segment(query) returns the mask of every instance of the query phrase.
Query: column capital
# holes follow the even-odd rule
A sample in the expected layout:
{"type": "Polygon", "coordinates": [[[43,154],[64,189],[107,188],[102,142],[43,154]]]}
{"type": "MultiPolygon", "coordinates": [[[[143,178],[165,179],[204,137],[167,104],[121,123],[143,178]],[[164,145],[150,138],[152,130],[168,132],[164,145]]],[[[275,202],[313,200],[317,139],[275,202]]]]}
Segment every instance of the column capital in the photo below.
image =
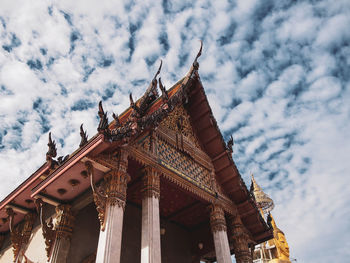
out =
{"type": "Polygon", "coordinates": [[[56,228],[56,238],[66,238],[70,239],[72,235],[75,218],[72,213],[71,206],[66,204],[67,205],[58,205],[56,208],[56,216],[57,214],[55,230],[56,228]]]}
{"type": "Polygon", "coordinates": [[[119,148],[117,154],[117,166],[105,175],[104,178],[106,184],[106,188],[105,195],[109,204],[113,206],[117,205],[125,209],[126,195],[127,184],[131,177],[127,174],[128,160],[128,153],[125,149],[119,148]]]}
{"type": "Polygon", "coordinates": [[[213,233],[219,231],[227,231],[225,216],[224,210],[223,210],[222,206],[221,206],[217,204],[213,204],[209,206],[210,210],[210,221],[211,229],[213,233]]]}
{"type": "Polygon", "coordinates": [[[142,198],[150,197],[154,197],[158,199],[160,198],[160,176],[157,170],[154,168],[150,166],[146,166],[144,169],[144,175],[142,179],[142,187],[141,191],[142,193],[142,198]]]}

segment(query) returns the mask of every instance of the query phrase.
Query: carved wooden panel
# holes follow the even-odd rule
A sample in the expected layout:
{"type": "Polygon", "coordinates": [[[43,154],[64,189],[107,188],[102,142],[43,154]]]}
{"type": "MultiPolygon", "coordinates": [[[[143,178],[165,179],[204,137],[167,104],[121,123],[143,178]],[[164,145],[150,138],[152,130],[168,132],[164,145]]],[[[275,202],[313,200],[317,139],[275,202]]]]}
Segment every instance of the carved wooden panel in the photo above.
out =
{"type": "Polygon", "coordinates": [[[201,148],[198,140],[194,132],[193,131],[189,115],[182,105],[177,107],[160,123],[160,125],[176,132],[184,136],[198,148],[201,148]]]}
{"type": "Polygon", "coordinates": [[[168,143],[160,139],[159,138],[157,145],[157,151],[160,163],[169,169],[200,187],[211,193],[213,193],[211,174],[209,170],[205,168],[196,162],[187,154],[179,151],[175,147],[168,143]]]}

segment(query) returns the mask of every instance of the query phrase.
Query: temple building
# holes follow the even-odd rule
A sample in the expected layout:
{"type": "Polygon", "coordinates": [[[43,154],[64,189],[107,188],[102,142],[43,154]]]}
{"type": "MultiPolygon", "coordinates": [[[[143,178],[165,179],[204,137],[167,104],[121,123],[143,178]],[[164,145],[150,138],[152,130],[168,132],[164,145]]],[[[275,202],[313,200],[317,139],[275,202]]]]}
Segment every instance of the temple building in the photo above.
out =
{"type": "Polygon", "coordinates": [[[81,142],[70,155],[58,157],[53,133],[49,135],[48,149],[45,160],[43,148],[43,165],[0,202],[0,263],[18,262],[83,263],[95,262],[114,263],[140,262],[145,263],[191,263],[208,262],[231,263],[233,254],[238,263],[252,262],[255,246],[272,239],[276,231],[279,239],[283,233],[272,223],[273,229],[264,218],[258,200],[246,187],[232,157],[233,138],[225,142],[210,108],[198,71],[199,67],[198,58],[201,54],[202,46],[187,75],[168,90],[164,87],[159,76],[162,63],[141,99],[135,100],[130,93],[130,107],[118,115],[113,113],[113,121],[109,121],[101,101],[98,110],[99,122],[96,135],[89,139],[85,130],[80,126],[81,142]]]}
{"type": "Polygon", "coordinates": [[[256,182],[253,175],[252,176],[251,191],[255,198],[257,204],[260,209],[261,213],[264,218],[266,217],[267,222],[271,229],[273,229],[273,238],[265,242],[263,242],[255,246],[253,257],[253,263],[291,263],[289,256],[289,247],[284,234],[277,226],[274,219],[271,214],[271,210],[275,207],[272,199],[268,195],[263,192],[261,188],[256,182]]]}

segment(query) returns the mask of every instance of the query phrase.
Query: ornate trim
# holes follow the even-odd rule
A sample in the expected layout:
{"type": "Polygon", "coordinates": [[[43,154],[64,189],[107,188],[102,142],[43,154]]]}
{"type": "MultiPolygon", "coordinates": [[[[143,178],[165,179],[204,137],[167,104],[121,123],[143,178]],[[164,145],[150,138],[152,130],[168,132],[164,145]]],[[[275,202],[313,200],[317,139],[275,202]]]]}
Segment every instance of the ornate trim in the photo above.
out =
{"type": "Polygon", "coordinates": [[[222,207],[216,204],[212,204],[210,207],[210,222],[212,234],[213,233],[220,231],[227,231],[225,216],[224,211],[222,207]]]}
{"type": "Polygon", "coordinates": [[[230,218],[230,222],[231,234],[232,234],[231,239],[233,243],[233,247],[235,255],[236,261],[238,263],[248,263],[252,262],[252,255],[250,247],[250,237],[249,233],[242,223],[241,219],[238,215],[230,218]]]}
{"type": "Polygon", "coordinates": [[[147,197],[154,197],[158,199],[160,198],[160,180],[159,173],[153,168],[149,166],[147,166],[144,170],[144,177],[143,175],[142,181],[143,185],[141,190],[143,199],[147,197]]]}
{"type": "Polygon", "coordinates": [[[10,236],[12,246],[14,255],[14,260],[16,260],[18,256],[20,251],[22,238],[21,229],[21,225],[19,224],[15,227],[13,226],[14,222],[14,216],[15,214],[12,208],[8,208],[7,207],[6,212],[9,218],[10,236]]]}
{"type": "Polygon", "coordinates": [[[97,162],[111,169],[109,172],[104,175],[104,179],[100,186],[96,187],[94,180],[94,172],[92,163],[88,161],[85,164],[88,174],[90,177],[90,182],[93,193],[94,200],[98,214],[98,216],[100,223],[100,228],[103,232],[105,229],[105,220],[106,208],[107,204],[114,206],[116,205],[125,209],[127,184],[131,178],[127,173],[128,160],[127,159],[128,155],[127,151],[119,148],[116,154],[108,155],[100,155],[92,159],[97,162]]]}
{"type": "Polygon", "coordinates": [[[22,244],[27,244],[30,238],[32,231],[35,220],[37,216],[37,215],[33,213],[29,213],[25,215],[25,219],[22,232],[22,244]]]}
{"type": "Polygon", "coordinates": [[[63,238],[70,239],[72,235],[75,218],[73,215],[70,205],[58,205],[56,208],[56,216],[57,214],[55,227],[56,231],[56,238],[63,238]]]}
{"type": "Polygon", "coordinates": [[[22,246],[27,244],[31,235],[32,230],[33,226],[36,216],[35,214],[31,213],[26,214],[25,217],[24,222],[17,224],[15,227],[13,226],[14,222],[14,218],[15,214],[12,208],[8,208],[7,207],[6,212],[8,214],[10,227],[10,237],[13,249],[14,256],[14,260],[16,261],[19,255],[22,246]]]}
{"type": "Polygon", "coordinates": [[[56,230],[54,230],[54,227],[52,218],[51,216],[48,222],[47,222],[43,220],[43,202],[41,199],[37,199],[36,198],[35,203],[39,217],[42,228],[42,234],[45,241],[45,248],[47,256],[48,261],[50,260],[51,254],[52,249],[56,235],[56,230]]]}
{"type": "Polygon", "coordinates": [[[127,142],[132,137],[140,134],[147,129],[157,127],[160,122],[179,104],[188,103],[191,84],[195,79],[199,80],[198,70],[199,66],[197,59],[201,55],[202,45],[196,57],[189,72],[179,85],[181,85],[178,91],[169,98],[164,86],[162,84],[159,80],[160,89],[162,93],[161,102],[163,103],[154,111],[149,114],[149,109],[159,96],[157,90],[157,77],[160,72],[161,66],[155,75],[144,95],[135,103],[133,99],[132,94],[130,94],[130,104],[131,112],[123,123],[120,122],[119,118],[116,118],[116,124],[111,130],[108,124],[107,114],[103,111],[102,102],[99,103],[99,109],[98,114],[100,118],[100,122],[98,126],[98,132],[104,134],[106,139],[113,141],[123,140],[127,142]]]}

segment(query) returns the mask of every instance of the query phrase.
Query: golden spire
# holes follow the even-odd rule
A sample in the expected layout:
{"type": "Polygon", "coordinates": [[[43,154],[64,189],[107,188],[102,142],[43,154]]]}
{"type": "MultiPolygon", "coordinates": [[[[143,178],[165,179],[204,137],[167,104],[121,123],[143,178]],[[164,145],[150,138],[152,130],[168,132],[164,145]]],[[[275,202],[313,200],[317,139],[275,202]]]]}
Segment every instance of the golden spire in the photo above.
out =
{"type": "Polygon", "coordinates": [[[266,194],[262,191],[261,187],[257,184],[254,178],[253,174],[251,175],[252,179],[251,178],[252,182],[251,190],[253,193],[257,204],[259,208],[261,208],[264,213],[269,213],[274,207],[274,203],[272,199],[266,194]]]}

